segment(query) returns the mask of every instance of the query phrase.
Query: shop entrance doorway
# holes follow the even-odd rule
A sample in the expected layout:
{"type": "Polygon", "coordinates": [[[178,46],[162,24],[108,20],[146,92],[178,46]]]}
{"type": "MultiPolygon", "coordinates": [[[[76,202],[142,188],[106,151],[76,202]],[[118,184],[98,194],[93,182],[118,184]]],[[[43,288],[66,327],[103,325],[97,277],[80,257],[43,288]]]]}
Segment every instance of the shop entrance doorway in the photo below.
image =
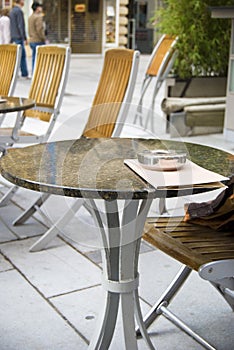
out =
{"type": "Polygon", "coordinates": [[[72,53],[85,53],[89,54],[96,53],[102,53],[102,26],[103,20],[102,16],[103,10],[103,1],[95,0],[82,0],[84,1],[71,0],[71,22],[70,20],[71,45],[72,53]]]}

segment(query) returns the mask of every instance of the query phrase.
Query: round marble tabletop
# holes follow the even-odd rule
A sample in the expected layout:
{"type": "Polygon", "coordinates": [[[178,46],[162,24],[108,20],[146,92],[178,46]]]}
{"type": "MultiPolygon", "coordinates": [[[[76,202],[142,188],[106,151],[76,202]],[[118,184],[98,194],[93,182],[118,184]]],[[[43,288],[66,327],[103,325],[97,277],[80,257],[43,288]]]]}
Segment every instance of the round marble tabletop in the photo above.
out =
{"type": "Polygon", "coordinates": [[[0,96],[0,113],[7,113],[11,112],[20,111],[34,107],[35,103],[35,101],[31,99],[27,98],[18,97],[0,96]]]}
{"type": "MultiPolygon", "coordinates": [[[[161,190],[157,190],[143,180],[125,165],[123,161],[127,158],[136,158],[136,153],[145,149],[169,149],[186,150],[189,157],[192,161],[205,168],[225,176],[229,176],[230,168],[230,154],[221,150],[196,144],[178,142],[169,140],[145,139],[126,139],[122,138],[102,139],[91,139],[81,138],[77,140],[60,141],[20,148],[9,149],[6,156],[1,159],[1,173],[6,179],[15,184],[32,190],[73,197],[96,198],[102,198],[107,200],[118,199],[141,199],[148,198],[150,194],[153,197],[165,196],[165,189],[163,195],[161,190]]],[[[178,195],[186,195],[187,189],[180,189],[167,191],[166,197],[178,195]]],[[[205,189],[195,187],[192,193],[198,193],[205,189]]]]}

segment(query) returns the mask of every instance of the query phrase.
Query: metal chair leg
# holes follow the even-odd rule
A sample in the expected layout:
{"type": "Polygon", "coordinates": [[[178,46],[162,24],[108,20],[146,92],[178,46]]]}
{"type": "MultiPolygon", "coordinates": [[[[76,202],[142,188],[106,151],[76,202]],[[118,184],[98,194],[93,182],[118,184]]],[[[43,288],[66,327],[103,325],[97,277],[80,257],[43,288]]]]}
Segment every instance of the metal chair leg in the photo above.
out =
{"type": "MultiPolygon", "coordinates": [[[[154,305],[148,313],[144,318],[143,320],[145,324],[146,328],[148,328],[155,320],[161,313],[162,312],[158,312],[158,309],[161,304],[165,302],[169,305],[170,302],[179,290],[182,285],[192,271],[188,266],[183,266],[179,272],[166,290],[156,303],[154,305]]],[[[136,330],[137,336],[141,336],[140,331],[138,328],[136,330]]]]}
{"type": "Polygon", "coordinates": [[[15,193],[18,189],[18,187],[16,186],[12,186],[2,197],[0,200],[0,207],[1,207],[5,206],[9,204],[9,202],[15,193]]]}
{"type": "Polygon", "coordinates": [[[231,308],[233,312],[234,310],[234,291],[227,288],[222,287],[218,284],[214,283],[211,282],[211,283],[218,291],[229,305],[231,308]]]}
{"type": "Polygon", "coordinates": [[[83,204],[85,200],[79,199],[77,199],[73,204],[69,210],[58,220],[46,231],[46,233],[41,236],[39,240],[34,243],[29,250],[30,252],[34,252],[39,251],[45,248],[51,240],[57,236],[61,231],[64,226],[71,220],[74,215],[80,208],[83,204]]]}
{"type": "Polygon", "coordinates": [[[152,77],[147,75],[143,82],[141,90],[141,95],[140,99],[138,103],[136,112],[133,124],[135,124],[137,123],[137,119],[139,118],[140,124],[140,126],[143,126],[142,110],[143,104],[143,100],[146,92],[149,86],[152,79],[152,77]]]}
{"type": "Polygon", "coordinates": [[[17,225],[25,223],[38,209],[45,201],[46,200],[47,200],[50,195],[50,194],[43,193],[39,198],[24,211],[19,217],[14,220],[13,225],[17,225]]]}
{"type": "Polygon", "coordinates": [[[190,336],[205,348],[209,350],[215,350],[217,349],[210,344],[204,339],[195,332],[179,318],[173,313],[169,310],[168,309],[166,303],[163,304],[159,306],[160,313],[163,315],[175,325],[183,331],[190,336]]]}
{"type": "MultiPolygon", "coordinates": [[[[217,350],[204,339],[196,333],[178,317],[167,308],[170,302],[179,290],[192,271],[192,269],[187,266],[183,266],[172,282],[163,294],[149,312],[143,319],[146,329],[154,322],[156,318],[162,315],[172,322],[175,325],[195,340],[204,347],[209,350],[217,350]]],[[[141,333],[139,327],[136,330],[137,337],[141,336],[141,333]]]]}

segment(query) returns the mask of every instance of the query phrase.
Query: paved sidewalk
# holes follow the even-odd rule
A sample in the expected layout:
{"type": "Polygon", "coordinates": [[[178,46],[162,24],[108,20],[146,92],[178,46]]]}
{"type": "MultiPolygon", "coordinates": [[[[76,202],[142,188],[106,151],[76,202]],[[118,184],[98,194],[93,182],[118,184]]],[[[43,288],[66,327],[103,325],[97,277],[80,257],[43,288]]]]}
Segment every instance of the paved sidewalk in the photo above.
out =
{"type": "MultiPolygon", "coordinates": [[[[13,227],[12,222],[19,214],[38,194],[21,188],[15,195],[11,204],[0,209],[0,296],[1,300],[0,313],[0,350],[73,350],[86,349],[94,331],[102,299],[100,284],[101,270],[101,259],[95,229],[91,219],[85,211],[79,213],[67,226],[61,235],[54,240],[47,249],[36,253],[29,253],[29,248],[47,228],[38,214],[24,225],[13,227]]],[[[220,350],[233,350],[234,339],[233,326],[234,314],[226,303],[212,286],[199,278],[195,272],[189,279],[173,302],[171,309],[187,322],[196,331],[220,350]]],[[[82,112],[90,107],[97,85],[102,65],[102,57],[86,57],[72,56],[69,79],[59,120],[61,126],[64,122],[71,127],[65,129],[60,127],[56,132],[55,138],[71,138],[80,136],[86,121],[82,112]]],[[[140,275],[140,293],[142,310],[145,314],[163,291],[179,269],[180,264],[144,242],[141,249],[139,265],[140,275]]],[[[203,349],[195,341],[180,331],[169,322],[161,317],[149,329],[152,340],[158,350],[194,350],[203,349]]],[[[44,210],[53,221],[59,218],[73,200],[51,196],[44,206],[44,210]]],[[[215,146],[234,153],[234,143],[226,142],[221,134],[186,138],[191,142],[196,142],[215,146]]],[[[142,56],[133,102],[133,106],[138,100],[145,66],[150,56],[142,56]]],[[[122,135],[144,135],[140,127],[134,127],[131,115],[122,135]]],[[[121,324],[119,319],[118,328],[113,340],[112,350],[124,350],[121,340],[121,324]]],[[[26,96],[31,82],[19,79],[15,94],[26,96]]],[[[163,131],[162,118],[158,117],[158,127],[163,138],[168,136],[163,131]]],[[[163,91],[157,100],[156,113],[160,114],[160,101],[163,91]]],[[[143,340],[139,340],[139,350],[147,349],[143,340]]],[[[179,201],[179,212],[183,211],[183,204],[189,198],[179,201]]],[[[167,205],[173,209],[174,203],[171,199],[167,205]]],[[[156,212],[156,204],[151,211],[156,212]]],[[[3,185],[0,190],[5,192],[3,185]]]]}

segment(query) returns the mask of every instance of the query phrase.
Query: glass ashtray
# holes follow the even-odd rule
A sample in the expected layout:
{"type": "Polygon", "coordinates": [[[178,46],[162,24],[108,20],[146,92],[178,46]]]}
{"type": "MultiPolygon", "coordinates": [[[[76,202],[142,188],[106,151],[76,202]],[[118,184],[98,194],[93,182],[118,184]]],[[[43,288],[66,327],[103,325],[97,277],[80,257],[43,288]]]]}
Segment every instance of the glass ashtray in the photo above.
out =
{"type": "Polygon", "coordinates": [[[138,162],[145,168],[150,170],[165,171],[174,171],[182,168],[186,162],[187,156],[188,155],[184,152],[179,152],[175,150],[164,150],[159,149],[155,150],[145,150],[137,154],[138,162]]]}

